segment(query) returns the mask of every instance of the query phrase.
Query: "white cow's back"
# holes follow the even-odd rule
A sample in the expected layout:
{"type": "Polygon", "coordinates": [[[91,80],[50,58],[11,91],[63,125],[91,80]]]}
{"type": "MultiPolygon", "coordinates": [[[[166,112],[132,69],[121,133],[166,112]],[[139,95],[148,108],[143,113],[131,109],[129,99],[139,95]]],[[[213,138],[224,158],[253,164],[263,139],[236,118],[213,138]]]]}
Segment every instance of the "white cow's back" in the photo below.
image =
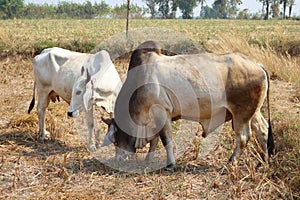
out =
{"type": "Polygon", "coordinates": [[[56,92],[59,96],[69,103],[71,99],[72,93],[72,88],[76,79],[80,76],[82,66],[88,69],[90,74],[92,75],[99,71],[99,69],[107,64],[107,62],[111,62],[109,55],[106,51],[101,51],[95,54],[89,54],[76,52],[56,47],[43,50],[41,54],[36,56],[33,61],[33,68],[38,90],[47,90],[47,86],[56,92]]]}

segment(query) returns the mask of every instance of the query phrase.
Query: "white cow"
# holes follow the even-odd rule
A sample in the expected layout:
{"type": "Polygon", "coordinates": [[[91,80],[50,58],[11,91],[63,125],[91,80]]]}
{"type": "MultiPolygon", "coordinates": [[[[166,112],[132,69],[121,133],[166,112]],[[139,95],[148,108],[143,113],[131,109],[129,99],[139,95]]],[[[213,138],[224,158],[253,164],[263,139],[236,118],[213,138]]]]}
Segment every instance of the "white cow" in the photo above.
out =
{"type": "MultiPolygon", "coordinates": [[[[74,84],[77,79],[81,77],[81,69],[83,65],[88,70],[90,74],[95,74],[100,71],[105,72],[101,69],[107,65],[116,71],[107,51],[101,51],[95,54],[79,53],[56,47],[43,50],[41,54],[36,56],[33,60],[33,68],[35,80],[34,81],[33,97],[28,110],[28,114],[33,109],[35,101],[35,92],[37,92],[38,100],[37,111],[38,109],[39,129],[39,136],[38,140],[42,143],[45,139],[45,131],[44,127],[45,115],[45,111],[51,99],[54,103],[60,97],[65,100],[68,104],[71,102],[72,90],[74,84]]],[[[93,143],[89,144],[89,148],[93,150],[95,148],[93,143]]],[[[110,107],[106,104],[102,106],[110,111],[110,107]]],[[[102,74],[102,76],[106,76],[106,74],[102,74]]],[[[90,117],[86,118],[90,120],[90,117]]],[[[93,130],[89,131],[93,133],[93,130]]]]}

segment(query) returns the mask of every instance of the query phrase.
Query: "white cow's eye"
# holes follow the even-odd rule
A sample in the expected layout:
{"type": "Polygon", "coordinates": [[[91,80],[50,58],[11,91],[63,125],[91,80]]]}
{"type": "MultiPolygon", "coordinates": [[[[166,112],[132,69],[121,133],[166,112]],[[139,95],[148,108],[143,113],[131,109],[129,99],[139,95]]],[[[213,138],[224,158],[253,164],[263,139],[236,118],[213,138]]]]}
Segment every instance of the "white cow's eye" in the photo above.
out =
{"type": "Polygon", "coordinates": [[[76,94],[76,95],[80,95],[81,93],[81,91],[77,91],[76,94]]]}

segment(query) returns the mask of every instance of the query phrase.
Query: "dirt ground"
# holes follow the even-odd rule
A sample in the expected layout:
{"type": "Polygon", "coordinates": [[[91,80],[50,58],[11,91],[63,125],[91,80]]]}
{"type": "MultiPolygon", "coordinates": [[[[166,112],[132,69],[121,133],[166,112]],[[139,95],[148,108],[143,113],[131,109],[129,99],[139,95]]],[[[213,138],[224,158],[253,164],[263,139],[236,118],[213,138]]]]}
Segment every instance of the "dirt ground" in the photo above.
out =
{"type": "MultiPolygon", "coordinates": [[[[27,110],[32,97],[33,83],[33,75],[30,58],[16,57],[1,57],[0,62],[0,90],[1,94],[0,105],[0,199],[128,199],[265,199],[276,199],[280,198],[287,199],[300,198],[300,192],[288,187],[285,180],[278,178],[272,166],[257,170],[254,169],[258,161],[255,144],[252,140],[247,147],[238,166],[229,166],[227,162],[234,144],[234,135],[230,128],[226,126],[222,132],[220,141],[208,155],[194,160],[194,148],[192,147],[178,161],[178,168],[174,174],[168,175],[158,171],[152,173],[140,174],[121,172],[110,168],[91,156],[80,139],[76,130],[73,119],[69,119],[66,114],[68,105],[63,102],[49,105],[46,122],[47,128],[51,133],[51,139],[44,144],[39,144],[36,140],[38,130],[36,109],[28,116],[27,110]],[[223,166],[223,170],[218,171],[223,166]]],[[[274,126],[279,123],[281,115],[289,116],[291,120],[300,116],[300,90],[293,84],[275,80],[271,80],[271,112],[274,126]]],[[[121,62],[116,64],[120,73],[124,74],[126,65],[121,62]]],[[[270,162],[276,162],[276,157],[270,162]]]]}

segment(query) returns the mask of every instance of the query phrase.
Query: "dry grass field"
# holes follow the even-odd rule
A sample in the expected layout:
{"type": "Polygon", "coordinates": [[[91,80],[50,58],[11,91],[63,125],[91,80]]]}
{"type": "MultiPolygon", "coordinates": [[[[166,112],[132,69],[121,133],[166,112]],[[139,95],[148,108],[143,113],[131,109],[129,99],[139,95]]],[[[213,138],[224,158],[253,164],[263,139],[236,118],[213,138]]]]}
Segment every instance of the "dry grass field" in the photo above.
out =
{"type": "MultiPolygon", "coordinates": [[[[36,142],[38,127],[37,112],[35,111],[28,115],[27,110],[32,97],[33,75],[31,63],[33,57],[45,47],[58,46],[84,52],[92,51],[99,43],[124,30],[125,20],[9,20],[0,22],[0,115],[0,199],[300,199],[300,39],[300,21],[268,21],[178,20],[132,20],[131,29],[147,27],[162,27],[183,33],[192,38],[208,51],[220,53],[229,52],[241,52],[262,62],[271,74],[271,119],[275,138],[276,154],[272,157],[270,165],[255,169],[260,159],[257,151],[255,138],[251,139],[237,166],[232,166],[227,164],[233,148],[235,138],[229,123],[225,125],[219,135],[219,141],[207,155],[195,158],[195,153],[200,145],[194,144],[178,159],[175,173],[168,175],[160,171],[138,174],[119,171],[106,166],[89,154],[79,136],[73,119],[68,118],[66,114],[68,106],[65,102],[50,103],[46,118],[46,127],[52,137],[43,144],[36,142]]],[[[128,64],[128,55],[113,61],[123,78],[128,64]]],[[[200,137],[195,134],[195,141],[203,141],[200,137]]]]}

